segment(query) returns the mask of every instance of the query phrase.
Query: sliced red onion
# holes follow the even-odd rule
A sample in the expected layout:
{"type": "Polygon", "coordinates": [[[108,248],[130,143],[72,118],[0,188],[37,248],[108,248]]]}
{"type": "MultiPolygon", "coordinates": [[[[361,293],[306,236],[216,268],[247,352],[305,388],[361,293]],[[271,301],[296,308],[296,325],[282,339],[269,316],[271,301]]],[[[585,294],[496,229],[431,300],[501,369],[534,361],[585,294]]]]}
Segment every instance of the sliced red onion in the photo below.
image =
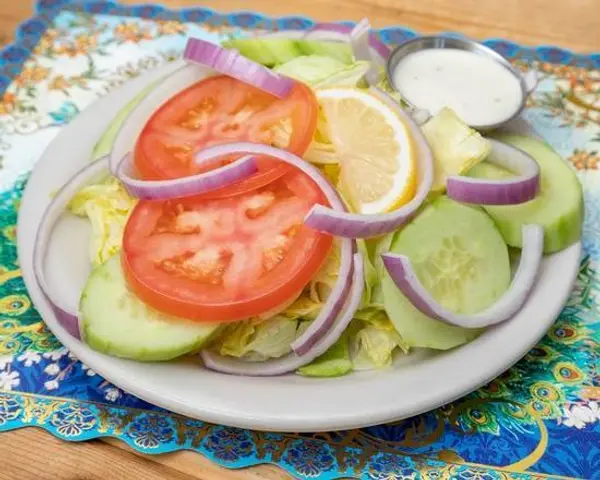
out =
{"type": "Polygon", "coordinates": [[[527,153],[515,147],[490,138],[492,149],[486,161],[490,162],[515,173],[519,176],[495,180],[458,176],[452,176],[447,179],[447,195],[454,200],[465,203],[485,205],[508,205],[524,203],[535,198],[540,189],[540,170],[536,161],[527,153]]]}
{"type": "Polygon", "coordinates": [[[207,66],[223,74],[230,76],[280,98],[285,97],[294,86],[294,82],[291,78],[280,75],[265,67],[244,57],[234,50],[226,49],[212,43],[196,38],[189,38],[184,51],[183,58],[187,61],[207,66]]]}
{"type": "Polygon", "coordinates": [[[365,75],[369,84],[374,86],[379,83],[381,75],[380,66],[374,58],[369,43],[371,27],[367,19],[364,19],[356,25],[350,34],[350,43],[355,60],[371,62],[371,66],[365,75]]]}
{"type": "Polygon", "coordinates": [[[78,316],[78,306],[69,303],[59,295],[46,280],[44,270],[44,262],[49,241],[55,225],[60,216],[64,213],[66,207],[71,199],[83,186],[101,178],[103,174],[108,173],[108,157],[102,158],[84,167],[68,180],[55,195],[45,211],[37,231],[33,256],[33,266],[36,279],[41,289],[52,305],[58,320],[61,324],[70,334],[79,339],[81,338],[78,316]]]}
{"type": "Polygon", "coordinates": [[[363,19],[350,31],[350,43],[355,59],[361,61],[372,61],[369,42],[369,37],[370,25],[367,19],[363,19]]]}
{"type": "Polygon", "coordinates": [[[81,340],[82,338],[81,331],[82,333],[81,321],[78,315],[65,311],[53,304],[52,303],[48,296],[46,296],[52,305],[54,313],[58,321],[65,330],[71,335],[75,338],[81,340]]]}
{"type": "MultiPolygon", "coordinates": [[[[305,35],[305,39],[341,42],[350,43],[350,37],[353,27],[342,24],[332,23],[322,23],[315,26],[305,35]]],[[[380,40],[375,32],[369,31],[368,41],[372,54],[370,59],[380,66],[384,67],[391,52],[390,48],[380,40]]]]}
{"type": "Polygon", "coordinates": [[[210,369],[227,374],[253,376],[272,376],[281,375],[296,370],[301,367],[308,364],[324,353],[337,341],[348,326],[361,302],[364,288],[364,267],[362,258],[360,254],[355,254],[353,258],[353,265],[354,273],[352,279],[352,285],[342,313],[338,316],[333,325],[304,355],[298,355],[293,352],[282,357],[261,362],[249,362],[229,357],[222,356],[209,350],[203,350],[200,354],[205,366],[210,369]]]}
{"type": "Polygon", "coordinates": [[[519,266],[509,288],[495,304],[483,311],[472,315],[454,313],[439,304],[423,286],[415,274],[408,257],[391,253],[386,253],[382,255],[384,265],[396,285],[418,310],[430,317],[449,324],[465,328],[480,328],[494,325],[509,319],[519,311],[528,297],[533,286],[539,269],[543,254],[544,230],[540,225],[523,225],[523,246],[519,266]]]}
{"type": "Polygon", "coordinates": [[[200,194],[223,187],[247,178],[256,173],[257,169],[255,158],[250,156],[245,156],[227,165],[202,173],[190,176],[165,180],[147,180],[137,179],[132,176],[133,168],[131,153],[127,153],[122,159],[117,167],[116,175],[131,195],[137,198],[145,200],[154,200],[180,198],[200,194]]]}
{"type": "Polygon", "coordinates": [[[348,238],[341,239],[340,268],[336,283],[333,288],[319,314],[306,330],[297,338],[292,342],[291,346],[294,352],[298,355],[305,355],[323,336],[332,326],[344,305],[351,285],[354,248],[356,243],[348,238]]]}
{"type": "Polygon", "coordinates": [[[308,215],[305,222],[309,226],[317,230],[341,237],[364,238],[377,236],[395,231],[412,217],[425,200],[432,187],[434,170],[432,152],[421,130],[414,122],[402,109],[399,104],[376,88],[371,88],[370,92],[390,106],[402,119],[408,127],[415,141],[418,159],[418,184],[416,192],[411,201],[393,212],[374,215],[365,215],[336,211],[321,205],[315,205],[308,215]]]}
{"type": "Polygon", "coordinates": [[[208,147],[195,154],[195,161],[199,164],[209,162],[217,158],[233,154],[265,156],[272,157],[295,167],[312,179],[322,191],[332,208],[338,211],[344,211],[345,208],[337,192],[320,171],[307,162],[290,152],[267,145],[249,142],[232,142],[234,143],[224,144],[208,147]]]}

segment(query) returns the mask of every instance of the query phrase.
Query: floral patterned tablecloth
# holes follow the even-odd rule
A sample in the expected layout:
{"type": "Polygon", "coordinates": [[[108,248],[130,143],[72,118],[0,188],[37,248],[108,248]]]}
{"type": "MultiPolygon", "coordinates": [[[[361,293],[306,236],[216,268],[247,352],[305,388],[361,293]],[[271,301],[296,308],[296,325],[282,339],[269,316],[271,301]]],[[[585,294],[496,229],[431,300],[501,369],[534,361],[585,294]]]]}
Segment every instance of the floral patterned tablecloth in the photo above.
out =
{"type": "MultiPolygon", "coordinates": [[[[37,7],[37,15],[20,26],[16,42],[0,51],[0,431],[38,425],[64,440],[82,440],[106,436],[117,437],[136,449],[153,454],[191,448],[232,469],[272,461],[298,477],[337,478],[344,475],[368,478],[488,479],[565,477],[600,478],[600,390],[599,357],[600,275],[600,55],[578,55],[552,47],[526,48],[506,41],[491,40],[487,43],[523,69],[537,68],[542,74],[541,83],[529,102],[525,115],[538,132],[562,154],[577,172],[584,187],[587,205],[583,257],[576,287],[564,311],[543,340],[520,363],[478,391],[443,408],[407,420],[363,429],[323,434],[283,434],[255,432],[204,423],[167,412],[138,399],[110,384],[64,349],[46,327],[27,295],[18,265],[16,247],[16,223],[20,197],[28,175],[45,148],[64,125],[95,100],[131,78],[179,56],[188,34],[215,41],[251,29],[309,28],[312,22],[302,17],[273,19],[249,12],[225,15],[199,8],[174,12],[150,5],[127,7],[101,2],[76,5],[64,0],[42,0],[37,7]]],[[[393,44],[417,35],[409,29],[394,27],[378,31],[383,41],[393,44]]]]}

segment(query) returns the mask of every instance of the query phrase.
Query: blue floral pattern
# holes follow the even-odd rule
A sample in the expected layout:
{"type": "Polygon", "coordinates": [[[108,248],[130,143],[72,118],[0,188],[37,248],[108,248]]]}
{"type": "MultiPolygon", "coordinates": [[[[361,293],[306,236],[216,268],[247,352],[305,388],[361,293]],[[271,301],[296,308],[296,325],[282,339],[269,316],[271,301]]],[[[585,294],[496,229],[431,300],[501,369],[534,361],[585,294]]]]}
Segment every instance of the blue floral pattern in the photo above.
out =
{"type": "Polygon", "coordinates": [[[232,463],[244,458],[250,456],[253,451],[254,447],[252,438],[249,432],[235,428],[220,427],[215,427],[208,433],[204,445],[207,450],[213,453],[216,458],[232,463]]]}
{"type": "Polygon", "coordinates": [[[331,470],[336,461],[329,447],[319,442],[309,439],[300,439],[290,444],[282,460],[286,462],[302,475],[309,478],[318,477],[324,471],[331,470]]]}
{"type": "MultiPolygon", "coordinates": [[[[585,192],[584,256],[575,289],[565,310],[546,336],[522,361],[476,392],[452,404],[411,419],[352,431],[311,434],[264,433],[213,425],[175,415],[138,399],[106,381],[68,352],[48,330],[27,295],[17,260],[16,243],[17,210],[27,175],[52,137],[97,98],[145,71],[178,58],[188,34],[216,41],[251,30],[310,29],[314,21],[301,17],[269,18],[253,12],[222,14],[209,9],[195,8],[172,11],[153,5],[125,6],[110,2],[70,2],[66,0],[40,0],[35,17],[21,24],[14,43],[0,51],[0,431],[29,426],[38,426],[65,440],[84,440],[106,436],[117,437],[141,452],[161,453],[185,449],[196,450],[221,465],[237,468],[267,462],[275,463],[300,478],[335,478],[353,476],[376,479],[470,479],[545,478],[551,474],[590,479],[600,471],[600,375],[598,367],[600,284],[600,89],[600,54],[581,55],[555,47],[529,48],[498,38],[485,42],[525,71],[535,67],[542,75],[536,92],[532,95],[524,116],[576,170],[585,192]]],[[[417,32],[401,27],[388,27],[377,32],[383,41],[392,45],[417,36],[417,32]]]]}
{"type": "Polygon", "coordinates": [[[127,430],[130,437],[134,439],[134,444],[140,448],[150,450],[158,448],[164,443],[168,443],[174,436],[175,432],[171,424],[168,419],[162,416],[150,414],[144,414],[136,418],[129,426],[127,430]]]}

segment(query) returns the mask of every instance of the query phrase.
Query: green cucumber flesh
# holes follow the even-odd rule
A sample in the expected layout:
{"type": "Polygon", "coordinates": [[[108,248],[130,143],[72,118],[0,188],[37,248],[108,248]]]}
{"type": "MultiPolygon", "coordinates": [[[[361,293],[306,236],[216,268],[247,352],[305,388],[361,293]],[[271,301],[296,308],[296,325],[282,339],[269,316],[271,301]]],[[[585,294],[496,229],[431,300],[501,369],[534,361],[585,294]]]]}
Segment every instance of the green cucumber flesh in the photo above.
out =
{"type": "Polygon", "coordinates": [[[238,50],[243,56],[268,67],[271,67],[285,63],[297,57],[307,55],[320,55],[325,56],[339,60],[346,64],[351,64],[353,60],[352,50],[348,44],[324,41],[301,40],[295,39],[278,37],[270,38],[240,38],[232,39],[222,42],[222,46],[226,48],[230,48],[238,50]]]}
{"type": "MultiPolygon", "coordinates": [[[[580,240],[584,214],[583,195],[581,185],[574,172],[568,165],[549,145],[531,138],[514,135],[500,135],[497,139],[520,149],[532,156],[537,162],[540,168],[540,192],[534,200],[519,205],[497,206],[488,206],[484,207],[496,224],[508,245],[518,248],[522,248],[522,225],[527,224],[538,224],[544,227],[544,253],[550,253],[559,251],[580,240]]],[[[469,170],[469,176],[492,179],[505,177],[512,175],[485,162],[469,170]]]]}
{"type": "MultiPolygon", "coordinates": [[[[427,290],[445,307],[457,313],[472,314],[483,310],[497,301],[509,287],[511,276],[508,250],[499,231],[489,216],[479,208],[461,204],[441,195],[424,208],[421,213],[395,236],[390,247],[391,252],[408,256],[419,279],[427,290]]],[[[396,286],[388,273],[384,270],[381,284],[385,309],[399,334],[408,346],[446,350],[467,342],[476,337],[482,330],[455,327],[428,317],[415,308],[396,286]]]]}
{"type": "Polygon", "coordinates": [[[118,253],[91,273],[80,300],[81,329],[84,341],[93,349],[105,354],[140,361],[167,361],[197,350],[207,343],[218,329],[218,325],[194,322],[168,316],[151,309],[128,290],[121,268],[120,259],[118,253]]]}

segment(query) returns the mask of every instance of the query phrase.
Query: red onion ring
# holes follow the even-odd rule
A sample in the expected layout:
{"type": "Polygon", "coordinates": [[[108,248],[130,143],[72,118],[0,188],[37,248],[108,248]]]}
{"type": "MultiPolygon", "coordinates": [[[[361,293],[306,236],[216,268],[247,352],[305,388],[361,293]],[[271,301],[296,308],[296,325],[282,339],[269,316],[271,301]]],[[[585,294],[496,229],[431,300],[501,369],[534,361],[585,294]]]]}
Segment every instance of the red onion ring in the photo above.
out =
{"type": "Polygon", "coordinates": [[[468,177],[464,176],[450,176],[447,180],[447,195],[454,200],[465,203],[485,205],[510,205],[523,203],[534,199],[539,191],[540,185],[540,170],[536,161],[527,153],[515,147],[493,139],[487,139],[491,142],[492,150],[486,161],[488,161],[518,174],[516,177],[494,180],[468,177]]]}
{"type": "MultiPolygon", "coordinates": [[[[348,43],[350,40],[350,34],[354,28],[343,24],[333,23],[323,23],[315,25],[305,36],[305,39],[343,42],[348,43]]],[[[375,55],[371,55],[371,59],[380,66],[384,66],[391,52],[390,48],[379,39],[377,34],[371,31],[369,34],[368,42],[371,50],[375,55]]]]}
{"type": "Polygon", "coordinates": [[[362,296],[364,288],[364,267],[362,258],[360,254],[355,254],[353,258],[353,265],[354,273],[352,279],[352,287],[345,303],[343,312],[338,316],[333,325],[305,354],[300,356],[293,352],[282,357],[261,362],[247,362],[235,358],[225,357],[208,350],[202,350],[200,354],[206,368],[227,374],[253,376],[275,376],[291,372],[309,363],[327,351],[340,337],[346,329],[351,321],[362,300],[362,296]]]}
{"type": "Polygon", "coordinates": [[[543,253],[544,233],[543,227],[531,224],[523,226],[523,247],[518,268],[509,288],[497,302],[482,312],[471,315],[467,315],[454,313],[439,304],[423,286],[415,274],[408,257],[390,253],[382,254],[383,263],[395,284],[417,309],[429,317],[439,320],[448,324],[466,328],[481,328],[497,324],[507,320],[516,314],[524,304],[534,284],[541,262],[543,253]]]}
{"type": "Polygon", "coordinates": [[[415,123],[410,116],[406,114],[398,104],[378,89],[371,88],[370,92],[382,100],[398,114],[408,127],[415,141],[420,165],[418,171],[419,176],[417,190],[412,200],[400,208],[392,212],[374,215],[364,215],[335,211],[321,205],[315,205],[306,218],[305,223],[309,226],[323,232],[342,237],[361,238],[372,237],[392,232],[396,230],[410,219],[420,207],[430,192],[433,182],[433,154],[421,130],[415,123]]]}
{"type": "Polygon", "coordinates": [[[354,242],[349,239],[342,239],[340,262],[340,269],[336,283],[319,314],[306,330],[292,342],[291,346],[293,351],[298,355],[306,355],[331,327],[343,307],[349,292],[353,270],[352,260],[354,252],[354,242]]]}
{"type": "Polygon", "coordinates": [[[230,76],[280,98],[285,97],[294,86],[294,81],[290,78],[280,75],[265,67],[242,56],[234,50],[226,49],[212,43],[196,38],[189,38],[182,57],[188,62],[197,63],[207,66],[223,74],[230,76]]]}
{"type": "Polygon", "coordinates": [[[53,308],[54,313],[58,321],[61,325],[70,335],[79,340],[82,340],[82,332],[81,321],[78,315],[73,314],[63,310],[52,303],[52,301],[46,296],[51,304],[53,308]]]}
{"type": "Polygon", "coordinates": [[[370,47],[370,32],[371,28],[367,19],[362,19],[352,30],[350,34],[350,43],[355,60],[359,60],[371,62],[371,66],[367,72],[366,77],[369,84],[374,86],[378,84],[381,76],[380,67],[375,58],[370,47]]]}
{"type": "Polygon", "coordinates": [[[233,154],[246,155],[268,156],[279,160],[295,167],[308,176],[316,183],[325,196],[331,207],[337,211],[344,211],[345,208],[337,192],[324,176],[318,170],[309,163],[292,153],[287,151],[263,144],[248,142],[233,142],[228,144],[224,144],[208,147],[195,154],[195,161],[199,164],[209,162],[217,158],[233,154]]]}
{"type": "Polygon", "coordinates": [[[195,175],[173,179],[163,180],[143,180],[132,177],[131,173],[134,169],[132,164],[131,153],[127,153],[121,160],[117,166],[116,176],[122,182],[129,193],[134,197],[145,200],[154,200],[180,198],[196,195],[220,188],[247,178],[256,173],[257,169],[255,158],[250,156],[245,156],[227,165],[195,175]]]}
{"type": "Polygon", "coordinates": [[[47,298],[52,305],[59,322],[70,334],[81,340],[81,332],[78,315],[78,306],[69,304],[55,292],[45,279],[44,264],[48,243],[53,231],[55,223],[63,213],[71,198],[79,191],[82,186],[100,177],[103,172],[108,173],[108,157],[104,157],[84,167],[74,174],[57,192],[43,214],[36,236],[33,255],[33,264],[36,280],[47,298]]]}

